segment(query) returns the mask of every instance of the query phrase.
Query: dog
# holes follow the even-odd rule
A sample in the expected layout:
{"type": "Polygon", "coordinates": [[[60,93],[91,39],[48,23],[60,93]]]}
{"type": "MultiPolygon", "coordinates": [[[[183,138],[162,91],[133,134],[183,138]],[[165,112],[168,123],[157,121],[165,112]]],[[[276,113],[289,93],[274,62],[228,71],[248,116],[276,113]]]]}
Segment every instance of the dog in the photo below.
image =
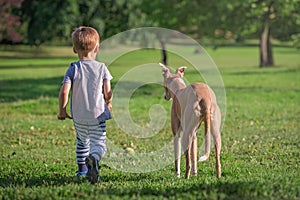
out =
{"type": "Polygon", "coordinates": [[[221,145],[221,137],[220,133],[221,119],[221,113],[216,101],[216,97],[212,89],[206,84],[198,82],[186,86],[183,79],[184,72],[187,67],[183,66],[178,68],[174,74],[171,73],[169,68],[163,64],[159,63],[162,67],[162,73],[164,80],[164,98],[168,101],[172,98],[171,121],[171,126],[174,137],[175,172],[178,178],[180,175],[180,167],[181,145],[186,159],[186,167],[185,178],[189,179],[192,166],[192,175],[197,175],[197,140],[196,133],[203,121],[204,121],[205,131],[205,154],[199,158],[200,162],[207,160],[210,154],[210,135],[212,135],[214,140],[216,167],[216,175],[219,179],[221,176],[221,165],[220,161],[221,145]],[[183,131],[181,142],[180,139],[180,132],[183,131]],[[192,160],[192,165],[191,167],[190,160],[192,160]]]}

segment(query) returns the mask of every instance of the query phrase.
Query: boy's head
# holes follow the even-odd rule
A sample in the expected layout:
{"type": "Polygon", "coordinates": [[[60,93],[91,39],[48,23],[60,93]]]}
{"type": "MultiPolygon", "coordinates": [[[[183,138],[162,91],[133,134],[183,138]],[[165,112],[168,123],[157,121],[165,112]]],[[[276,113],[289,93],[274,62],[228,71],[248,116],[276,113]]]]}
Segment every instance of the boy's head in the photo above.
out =
{"type": "Polygon", "coordinates": [[[90,27],[80,26],[73,31],[72,36],[73,45],[73,49],[75,53],[79,53],[79,52],[85,55],[94,50],[96,46],[98,46],[100,41],[100,37],[98,33],[94,28],[90,27]]]}

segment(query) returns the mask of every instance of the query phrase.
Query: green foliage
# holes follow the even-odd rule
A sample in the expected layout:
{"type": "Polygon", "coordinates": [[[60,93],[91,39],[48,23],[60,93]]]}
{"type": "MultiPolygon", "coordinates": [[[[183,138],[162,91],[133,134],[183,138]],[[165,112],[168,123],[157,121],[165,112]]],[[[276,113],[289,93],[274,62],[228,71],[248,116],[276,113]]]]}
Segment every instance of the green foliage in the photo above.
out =
{"type": "MultiPolygon", "coordinates": [[[[86,180],[78,180],[74,176],[76,170],[75,155],[75,132],[71,121],[60,121],[56,120],[58,90],[65,71],[71,60],[77,59],[72,52],[62,48],[42,48],[38,54],[25,47],[17,50],[0,50],[0,149],[1,153],[0,162],[0,199],[7,199],[199,199],[300,199],[299,147],[300,141],[299,132],[300,128],[299,121],[300,111],[299,102],[300,96],[299,87],[300,69],[299,52],[291,48],[275,48],[275,57],[279,66],[271,69],[259,69],[255,67],[257,51],[255,47],[242,47],[220,48],[216,51],[208,49],[209,53],[218,65],[224,80],[227,97],[227,116],[222,132],[222,150],[221,159],[223,175],[220,179],[215,178],[214,151],[207,162],[198,163],[199,170],[198,175],[189,180],[177,179],[173,173],[173,164],[154,172],[137,174],[118,171],[106,165],[101,165],[101,184],[91,185],[86,180]],[[15,55],[19,55],[18,59],[14,59],[15,55]]],[[[138,89],[133,96],[130,103],[135,122],[142,124],[148,121],[148,109],[151,104],[159,102],[168,108],[171,103],[162,100],[163,87],[150,84],[138,89]]],[[[109,121],[107,129],[109,138],[122,147],[131,146],[137,152],[145,151],[172,139],[172,134],[168,123],[162,133],[147,141],[143,141],[126,135],[120,131],[113,121],[109,121]]],[[[160,60],[160,54],[152,50],[148,50],[124,55],[109,67],[114,79],[113,85],[131,66],[136,66],[142,59],[150,62],[160,60]]],[[[201,77],[188,66],[185,76],[191,81],[199,81],[201,77]]],[[[186,61],[170,54],[170,65],[175,67],[186,61]]],[[[203,140],[203,128],[198,133],[199,146],[203,140]]],[[[182,159],[182,171],[186,168],[182,159]]]]}
{"type": "MultiPolygon", "coordinates": [[[[95,27],[101,34],[105,38],[126,30],[133,28],[147,26],[158,26],[181,31],[197,39],[202,38],[208,38],[214,42],[219,40],[226,41],[241,41],[248,38],[259,38],[266,17],[271,19],[271,34],[273,38],[285,41],[291,40],[291,36],[300,32],[299,28],[300,18],[299,12],[300,4],[298,0],[263,0],[259,1],[255,0],[238,1],[234,0],[221,1],[213,0],[201,0],[163,1],[133,0],[129,1],[125,0],[114,1],[100,0],[59,0],[55,1],[23,0],[21,8],[13,9],[13,4],[5,10],[0,11],[0,15],[11,15],[21,19],[22,24],[14,22],[24,39],[22,42],[33,45],[40,45],[46,42],[58,40],[61,41],[70,36],[72,29],[77,26],[83,25],[95,27]],[[269,8],[271,8],[270,16],[266,16],[269,8]]],[[[10,27],[14,20],[8,20],[3,27],[10,27]]]]}
{"type": "Polygon", "coordinates": [[[74,27],[78,18],[78,10],[76,2],[72,0],[56,1],[49,1],[29,0],[25,0],[22,5],[22,9],[23,13],[22,17],[25,22],[27,26],[27,44],[39,46],[47,41],[50,41],[56,38],[65,38],[70,36],[70,32],[74,27]]]}
{"type": "MultiPolygon", "coordinates": [[[[300,9],[300,5],[299,1],[290,0],[286,1],[286,0],[275,1],[267,0],[262,1],[250,1],[251,6],[249,10],[243,10],[246,14],[247,19],[247,26],[251,26],[253,31],[260,33],[263,27],[263,24],[267,17],[271,22],[271,33],[272,37],[281,40],[291,40],[291,35],[296,34],[294,33],[299,33],[300,29],[299,28],[300,23],[299,19],[300,16],[298,10],[300,9]],[[268,12],[270,8],[270,14],[268,12]]],[[[247,31],[247,29],[244,30],[247,31]]]]}
{"type": "Polygon", "coordinates": [[[296,0],[283,0],[273,1],[269,0],[257,1],[253,0],[241,1],[231,0],[227,1],[204,0],[200,1],[165,1],[155,2],[145,1],[141,6],[144,13],[147,13],[148,20],[153,24],[164,27],[176,29],[192,35],[197,38],[207,37],[214,38],[234,39],[239,40],[249,38],[259,38],[269,6],[272,5],[272,11],[270,17],[272,21],[271,33],[274,38],[282,40],[290,40],[291,35],[300,32],[299,27],[299,16],[300,3],[296,0]]]}
{"type": "Polygon", "coordinates": [[[139,24],[134,21],[138,21],[133,13],[137,8],[138,4],[137,1],[118,1],[92,0],[86,1],[80,0],[54,1],[56,2],[48,1],[28,0],[24,0],[21,10],[22,12],[23,27],[27,30],[24,42],[29,44],[38,46],[46,42],[57,40],[62,41],[70,37],[72,31],[75,27],[84,25],[85,26],[92,26],[98,30],[101,36],[108,37],[128,29],[130,24],[139,24]],[[131,19],[132,23],[128,21],[131,19]]]}

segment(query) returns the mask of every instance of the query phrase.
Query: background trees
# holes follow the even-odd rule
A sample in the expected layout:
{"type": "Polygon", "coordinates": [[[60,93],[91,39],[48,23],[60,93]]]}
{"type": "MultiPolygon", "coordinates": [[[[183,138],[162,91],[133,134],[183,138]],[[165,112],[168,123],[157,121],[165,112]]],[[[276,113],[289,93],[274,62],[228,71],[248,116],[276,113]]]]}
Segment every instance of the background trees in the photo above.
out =
{"type": "Polygon", "coordinates": [[[300,2],[297,0],[249,0],[245,2],[233,3],[229,4],[236,10],[240,10],[237,17],[229,17],[227,21],[228,22],[226,27],[231,27],[233,33],[242,38],[255,38],[259,39],[260,57],[260,67],[273,66],[274,64],[271,39],[276,39],[282,41],[287,41],[294,37],[294,38],[299,37],[298,33],[300,32],[300,17],[299,13],[300,7],[300,2]],[[229,22],[234,22],[234,26],[230,26],[233,25],[229,22]]]}
{"type": "Polygon", "coordinates": [[[259,42],[260,54],[259,67],[273,66],[274,64],[271,39],[276,39],[282,41],[295,40],[295,44],[299,45],[300,19],[299,11],[300,9],[300,2],[297,0],[252,0],[241,1],[231,0],[223,1],[211,0],[177,1],[173,0],[153,3],[148,1],[142,4],[143,12],[150,16],[150,21],[155,24],[180,30],[191,35],[192,37],[199,38],[207,37],[214,41],[218,39],[223,41],[231,39],[237,42],[246,39],[257,39],[259,42]]]}
{"type": "Polygon", "coordinates": [[[167,1],[133,0],[64,0],[50,1],[28,0],[0,0],[0,42],[20,42],[37,46],[49,41],[58,40],[62,41],[69,37],[73,28],[80,25],[87,25],[95,27],[100,32],[101,36],[105,38],[128,29],[144,26],[159,26],[178,30],[196,39],[208,39],[212,44],[216,46],[225,41],[238,42],[248,39],[255,39],[259,42],[260,54],[259,65],[262,67],[274,65],[272,50],[272,39],[283,41],[288,41],[295,40],[294,44],[299,44],[300,39],[300,2],[297,0],[247,0],[243,1],[229,0],[225,1],[211,0],[171,0],[167,1]]]}
{"type": "Polygon", "coordinates": [[[15,43],[19,42],[23,39],[21,35],[18,31],[17,29],[21,25],[19,13],[21,11],[18,9],[21,5],[23,0],[0,0],[0,41],[3,43],[9,42],[10,43],[15,43]]]}
{"type": "Polygon", "coordinates": [[[24,1],[21,8],[23,25],[26,27],[26,32],[23,33],[25,36],[24,42],[30,45],[34,45],[38,46],[48,41],[58,38],[65,38],[69,36],[72,29],[76,23],[79,16],[78,7],[76,2],[71,0],[53,1],[26,0],[25,0],[24,1]]]}

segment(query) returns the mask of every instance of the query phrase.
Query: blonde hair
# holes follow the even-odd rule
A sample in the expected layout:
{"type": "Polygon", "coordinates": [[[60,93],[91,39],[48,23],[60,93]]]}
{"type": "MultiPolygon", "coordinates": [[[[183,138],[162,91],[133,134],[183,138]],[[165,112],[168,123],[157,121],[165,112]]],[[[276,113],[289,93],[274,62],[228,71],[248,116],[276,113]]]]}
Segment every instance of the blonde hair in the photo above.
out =
{"type": "Polygon", "coordinates": [[[97,44],[99,44],[100,40],[100,37],[97,31],[93,28],[92,27],[80,26],[73,31],[72,36],[73,46],[76,51],[79,51],[85,54],[89,53],[89,52],[93,51],[97,44]]]}

